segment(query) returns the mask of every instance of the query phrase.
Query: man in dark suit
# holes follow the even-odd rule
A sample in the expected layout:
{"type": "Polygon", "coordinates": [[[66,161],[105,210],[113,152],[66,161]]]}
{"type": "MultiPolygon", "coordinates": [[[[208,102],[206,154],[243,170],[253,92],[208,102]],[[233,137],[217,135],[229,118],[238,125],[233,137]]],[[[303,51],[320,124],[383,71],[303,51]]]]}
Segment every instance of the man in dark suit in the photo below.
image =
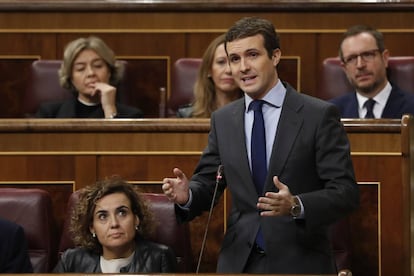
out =
{"type": "Polygon", "coordinates": [[[213,199],[217,168],[223,164],[225,174],[218,184],[218,197],[227,187],[231,195],[232,207],[218,261],[217,271],[221,273],[253,273],[330,274],[336,272],[327,232],[329,225],[359,207],[359,190],[355,180],[350,153],[350,146],[337,109],[334,105],[296,91],[288,84],[279,80],[276,67],[280,60],[281,54],[278,36],[271,22],[258,18],[243,18],[235,23],[226,33],[226,48],[232,73],[237,83],[245,93],[245,97],[228,104],[212,114],[208,144],[190,181],[179,168],[173,168],[174,178],[164,178],[162,187],[164,192],[176,205],[176,213],[179,220],[188,221],[208,210],[213,199]],[[265,130],[263,143],[256,143],[256,134],[263,129],[255,127],[261,116],[249,108],[252,102],[261,102],[265,130]],[[263,153],[257,154],[258,148],[265,145],[264,165],[258,167],[256,159],[263,159],[263,153]],[[261,184],[257,176],[262,175],[264,170],[265,175],[261,184]]]}
{"type": "Polygon", "coordinates": [[[0,219],[0,273],[32,273],[33,271],[27,249],[27,243],[23,228],[19,225],[7,220],[0,219]]]}
{"type": "Polygon", "coordinates": [[[395,118],[399,119],[405,114],[414,114],[414,95],[401,90],[395,85],[390,83],[387,78],[386,69],[388,65],[389,52],[385,47],[382,33],[370,27],[361,25],[357,25],[348,29],[340,43],[339,54],[344,71],[355,90],[342,96],[332,99],[331,102],[337,105],[343,118],[395,118]],[[373,104],[368,105],[369,101],[373,104]]]}

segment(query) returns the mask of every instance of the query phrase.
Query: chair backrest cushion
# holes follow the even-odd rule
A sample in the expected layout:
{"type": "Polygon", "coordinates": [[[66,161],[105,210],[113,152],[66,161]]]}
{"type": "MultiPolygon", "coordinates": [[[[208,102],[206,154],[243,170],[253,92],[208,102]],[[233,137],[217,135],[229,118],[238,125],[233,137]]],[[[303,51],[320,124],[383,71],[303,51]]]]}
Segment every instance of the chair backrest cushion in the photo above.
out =
{"type": "MultiPolygon", "coordinates": [[[[339,57],[329,57],[323,61],[319,92],[317,93],[318,97],[323,99],[328,100],[352,91],[353,89],[347,78],[345,73],[343,70],[339,57]]],[[[414,56],[399,56],[394,57],[390,57],[388,63],[387,75],[390,82],[396,85],[401,89],[407,92],[414,93],[414,56]]]]}
{"type": "MultiPolygon", "coordinates": [[[[191,244],[189,226],[188,224],[178,224],[175,214],[174,205],[165,195],[152,193],[142,193],[143,197],[148,200],[150,209],[154,215],[154,218],[157,223],[156,229],[150,239],[156,242],[170,246],[176,254],[178,266],[178,272],[190,272],[193,270],[193,266],[191,250],[191,244]]],[[[79,195],[80,189],[71,194],[68,202],[67,213],[61,238],[59,248],[59,254],[62,254],[66,249],[75,247],[74,246],[69,230],[70,220],[72,211],[79,199],[79,195]]]]}
{"type": "Polygon", "coordinates": [[[172,74],[172,82],[171,93],[167,102],[167,116],[171,117],[175,116],[177,111],[179,107],[190,103],[194,100],[194,85],[196,81],[198,72],[202,62],[202,58],[179,58],[174,64],[172,74]]]}
{"type": "Polygon", "coordinates": [[[51,271],[56,261],[56,238],[55,225],[52,212],[52,205],[50,195],[47,191],[39,189],[20,188],[0,188],[0,216],[21,225],[24,229],[28,242],[28,250],[32,265],[35,273],[46,273],[51,271]]]}
{"type": "Polygon", "coordinates": [[[68,90],[60,86],[58,72],[61,66],[62,62],[61,60],[37,60],[32,63],[30,79],[26,88],[23,105],[23,112],[25,117],[34,117],[34,115],[37,111],[40,105],[45,102],[58,102],[73,97],[73,94],[68,90]]]}

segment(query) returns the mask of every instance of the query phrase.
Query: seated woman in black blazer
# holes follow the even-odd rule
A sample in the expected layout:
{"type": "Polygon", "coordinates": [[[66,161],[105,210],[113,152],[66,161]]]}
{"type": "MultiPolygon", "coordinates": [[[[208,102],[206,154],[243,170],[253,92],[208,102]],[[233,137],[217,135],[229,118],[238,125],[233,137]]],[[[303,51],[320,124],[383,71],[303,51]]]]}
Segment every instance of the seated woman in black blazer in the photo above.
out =
{"type": "Polygon", "coordinates": [[[36,113],[36,117],[41,118],[137,118],[142,117],[142,111],[137,108],[120,104],[116,102],[117,85],[120,80],[123,69],[122,64],[116,61],[113,51],[99,38],[93,37],[81,38],[77,39],[69,43],[65,49],[63,62],[59,72],[60,83],[62,87],[66,88],[74,92],[76,96],[72,99],[57,103],[46,103],[42,105],[36,113]]]}

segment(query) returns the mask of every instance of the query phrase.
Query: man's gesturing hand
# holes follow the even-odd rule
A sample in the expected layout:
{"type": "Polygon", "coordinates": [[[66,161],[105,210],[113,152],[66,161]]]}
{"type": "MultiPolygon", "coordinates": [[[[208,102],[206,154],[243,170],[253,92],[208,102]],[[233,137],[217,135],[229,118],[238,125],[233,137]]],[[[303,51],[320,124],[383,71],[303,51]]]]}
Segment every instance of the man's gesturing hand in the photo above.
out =
{"type": "Polygon", "coordinates": [[[173,168],[173,172],[176,177],[174,178],[164,178],[163,181],[162,189],[165,195],[172,201],[177,204],[184,205],[188,202],[189,198],[189,182],[185,174],[178,168],[173,168]]]}
{"type": "Polygon", "coordinates": [[[276,192],[266,192],[265,196],[258,199],[257,208],[261,210],[261,216],[275,216],[290,215],[290,211],[294,203],[294,198],[290,192],[289,187],[280,182],[277,176],[273,176],[273,181],[275,186],[280,191],[276,192]]]}

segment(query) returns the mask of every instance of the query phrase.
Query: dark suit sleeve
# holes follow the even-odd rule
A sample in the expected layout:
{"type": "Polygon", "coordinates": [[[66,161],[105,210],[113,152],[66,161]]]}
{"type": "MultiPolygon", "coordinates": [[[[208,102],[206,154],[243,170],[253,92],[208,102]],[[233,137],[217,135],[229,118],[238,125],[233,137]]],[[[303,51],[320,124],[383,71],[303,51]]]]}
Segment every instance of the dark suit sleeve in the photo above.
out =
{"type": "Polygon", "coordinates": [[[26,238],[23,229],[20,225],[11,230],[9,236],[4,232],[0,235],[3,235],[2,242],[8,245],[2,251],[3,256],[0,256],[2,259],[1,263],[3,263],[4,267],[0,269],[0,273],[32,273],[33,271],[32,265],[28,253],[28,247],[26,238]]]}
{"type": "MultiPolygon", "coordinates": [[[[211,119],[210,131],[208,137],[208,144],[204,151],[194,172],[189,184],[193,196],[193,200],[189,209],[188,212],[177,207],[176,210],[177,217],[180,222],[185,221],[189,221],[202,214],[202,212],[209,210],[213,198],[216,181],[217,168],[221,165],[221,160],[217,144],[215,118],[214,112],[211,119]]],[[[217,204],[226,187],[225,175],[219,183],[215,197],[215,204],[217,204]]]]}
{"type": "Polygon", "coordinates": [[[316,130],[316,143],[315,148],[316,168],[319,178],[324,184],[324,189],[311,192],[299,195],[305,207],[305,212],[307,228],[323,224],[332,224],[337,218],[342,217],[359,207],[359,188],[355,181],[354,171],[350,154],[350,146],[346,132],[340,120],[340,116],[337,109],[332,106],[328,106],[325,110],[316,130]]]}

